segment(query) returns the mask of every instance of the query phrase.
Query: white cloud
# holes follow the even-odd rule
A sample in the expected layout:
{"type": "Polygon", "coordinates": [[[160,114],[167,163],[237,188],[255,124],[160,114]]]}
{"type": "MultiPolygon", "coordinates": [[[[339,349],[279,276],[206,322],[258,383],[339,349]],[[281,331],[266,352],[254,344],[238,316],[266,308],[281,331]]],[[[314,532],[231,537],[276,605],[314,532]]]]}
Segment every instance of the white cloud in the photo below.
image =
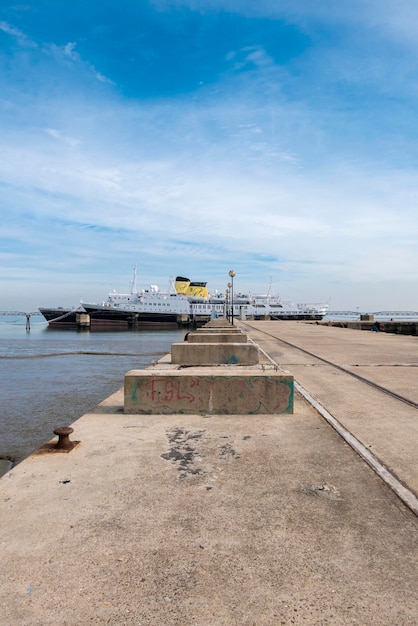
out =
{"type": "Polygon", "coordinates": [[[333,27],[338,26],[368,29],[403,46],[407,45],[416,48],[418,40],[418,6],[410,0],[341,0],[334,2],[323,0],[265,0],[205,0],[152,0],[153,4],[161,11],[170,10],[174,7],[179,8],[186,7],[197,13],[234,13],[245,17],[279,19],[285,20],[289,24],[297,24],[304,32],[316,33],[319,25],[329,24],[333,27]]]}
{"type": "Polygon", "coordinates": [[[56,50],[61,50],[63,55],[71,59],[71,60],[78,61],[80,60],[80,55],[75,51],[76,43],[74,42],[70,42],[65,45],[66,46],[59,47],[55,46],[56,50]]]}
{"type": "Polygon", "coordinates": [[[96,71],[95,73],[97,80],[103,83],[106,83],[111,85],[115,85],[116,83],[101,73],[96,71]]]}
{"type": "Polygon", "coordinates": [[[75,42],[69,42],[64,45],[58,45],[54,43],[46,44],[43,47],[43,52],[54,59],[59,63],[68,63],[94,76],[97,81],[111,85],[116,85],[113,81],[95,68],[88,60],[84,59],[76,49],[77,43],[75,42]]]}
{"type": "MultiPolygon", "coordinates": [[[[400,203],[413,214],[415,208],[407,203],[412,191],[418,192],[414,172],[409,177],[392,171],[366,178],[359,170],[332,172],[327,179],[315,180],[315,176],[284,173],[278,175],[274,170],[260,177],[241,174],[239,162],[224,169],[224,162],[218,166],[198,160],[194,163],[182,156],[181,161],[139,159],[129,164],[114,151],[104,149],[101,155],[76,145],[79,154],[69,160],[63,152],[28,154],[26,168],[17,169],[21,151],[9,149],[6,156],[9,183],[34,193],[30,212],[39,219],[60,217],[69,223],[91,225],[96,229],[123,229],[128,250],[136,236],[142,255],[148,247],[151,252],[157,245],[160,253],[200,257],[204,264],[210,251],[229,250],[229,255],[245,258],[259,254],[271,256],[276,266],[283,258],[290,273],[311,276],[323,265],[322,273],[329,279],[333,276],[352,281],[356,275],[379,280],[383,274],[392,278],[408,265],[407,279],[417,276],[416,254],[413,248],[403,255],[398,254],[404,245],[405,226],[396,214],[396,205],[400,203]],[[406,189],[404,197],[399,189],[406,189]]],[[[417,227],[413,221],[406,229],[411,240],[417,237],[417,227]]],[[[115,235],[116,241],[107,253],[112,256],[120,249],[119,236],[115,235]]],[[[76,249],[80,240],[77,234],[76,249]]]]}
{"type": "Polygon", "coordinates": [[[22,31],[5,21],[0,21],[0,30],[9,35],[14,37],[19,46],[23,48],[37,48],[37,44],[24,34],[22,31]]]}
{"type": "Polygon", "coordinates": [[[49,128],[45,128],[44,130],[46,134],[72,147],[75,147],[81,144],[81,140],[71,137],[66,136],[56,129],[49,128]]]}

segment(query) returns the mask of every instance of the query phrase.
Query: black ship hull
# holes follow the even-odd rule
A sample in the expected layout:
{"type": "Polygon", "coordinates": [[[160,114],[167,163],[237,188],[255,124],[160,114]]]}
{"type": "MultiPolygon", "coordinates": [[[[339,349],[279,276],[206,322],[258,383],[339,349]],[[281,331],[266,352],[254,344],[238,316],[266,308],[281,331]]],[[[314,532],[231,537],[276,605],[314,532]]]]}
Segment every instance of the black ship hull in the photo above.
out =
{"type": "Polygon", "coordinates": [[[126,311],[110,308],[97,309],[89,306],[85,306],[86,313],[90,314],[90,322],[92,327],[115,325],[131,327],[165,327],[170,328],[178,326],[181,322],[179,316],[175,313],[158,313],[138,312],[126,311]]]}
{"type": "Polygon", "coordinates": [[[76,310],[68,308],[57,307],[55,308],[39,308],[38,310],[48,323],[49,326],[54,327],[75,327],[77,324],[77,313],[84,312],[81,310],[76,310]]]}

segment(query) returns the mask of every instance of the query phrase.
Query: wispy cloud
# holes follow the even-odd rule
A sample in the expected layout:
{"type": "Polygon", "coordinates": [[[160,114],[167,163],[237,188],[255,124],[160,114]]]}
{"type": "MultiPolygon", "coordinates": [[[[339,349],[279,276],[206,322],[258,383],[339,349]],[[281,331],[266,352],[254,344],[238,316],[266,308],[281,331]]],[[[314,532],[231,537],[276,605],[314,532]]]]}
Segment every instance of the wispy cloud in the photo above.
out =
{"type": "Polygon", "coordinates": [[[62,135],[62,133],[56,129],[49,128],[45,128],[44,130],[46,134],[47,134],[55,139],[56,139],[65,143],[72,147],[78,146],[81,142],[81,140],[75,138],[69,137],[62,135]]]}
{"type": "Polygon", "coordinates": [[[0,30],[6,34],[11,36],[15,40],[17,44],[23,48],[37,48],[37,44],[33,41],[19,29],[5,21],[0,21],[0,30]]]}
{"type": "Polygon", "coordinates": [[[93,64],[83,59],[79,52],[76,50],[77,42],[69,42],[64,45],[57,45],[53,43],[44,46],[43,51],[54,58],[59,62],[64,62],[71,63],[75,65],[78,65],[86,70],[90,73],[99,81],[103,83],[107,83],[110,85],[114,85],[115,83],[96,69],[93,64]]]}

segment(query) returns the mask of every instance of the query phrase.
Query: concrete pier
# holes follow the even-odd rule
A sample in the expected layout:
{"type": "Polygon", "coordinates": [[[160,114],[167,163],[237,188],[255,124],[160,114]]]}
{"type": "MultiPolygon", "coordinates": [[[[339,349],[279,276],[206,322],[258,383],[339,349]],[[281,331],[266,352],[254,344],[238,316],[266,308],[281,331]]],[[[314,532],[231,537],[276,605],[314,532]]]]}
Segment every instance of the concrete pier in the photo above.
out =
{"type": "MultiPolygon", "coordinates": [[[[5,626],[108,624],[138,626],[229,626],[324,625],[411,626],[418,623],[418,518],[298,392],[294,395],[294,414],[221,415],[199,414],[125,414],[122,388],[72,425],[78,446],[66,454],[40,452],[29,457],[0,480],[0,539],[2,568],[0,574],[0,617],[5,626]]],[[[308,353],[320,350],[322,356],[382,382],[389,380],[398,392],[418,399],[416,338],[365,332],[316,325],[261,321],[245,325],[245,333],[260,349],[259,369],[271,367],[267,354],[279,363],[330,410],[410,488],[418,493],[416,408],[401,406],[370,388],[359,398],[354,386],[324,363],[319,365],[308,353]],[[288,344],[300,344],[307,352],[299,353],[288,344]],[[259,333],[260,328],[270,331],[270,339],[259,333]]],[[[168,355],[150,371],[174,371],[168,355]]]]}

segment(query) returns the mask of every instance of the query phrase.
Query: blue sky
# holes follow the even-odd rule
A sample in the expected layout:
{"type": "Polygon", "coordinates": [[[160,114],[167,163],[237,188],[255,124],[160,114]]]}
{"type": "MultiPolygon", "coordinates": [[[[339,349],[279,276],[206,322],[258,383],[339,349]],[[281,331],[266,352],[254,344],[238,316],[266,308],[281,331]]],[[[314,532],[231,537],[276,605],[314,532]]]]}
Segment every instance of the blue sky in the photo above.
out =
{"type": "Polygon", "coordinates": [[[418,309],[418,112],[418,5],[405,0],[341,0],[332,3],[319,0],[134,0],[90,2],[83,0],[30,0],[21,4],[4,0],[0,9],[0,309],[25,309],[103,300],[110,289],[128,291],[134,265],[138,266],[138,288],[157,283],[164,290],[177,274],[208,281],[209,290],[224,290],[230,269],[236,270],[236,290],[265,292],[270,281],[275,292],[296,302],[329,301],[332,309],[418,309]]]}

